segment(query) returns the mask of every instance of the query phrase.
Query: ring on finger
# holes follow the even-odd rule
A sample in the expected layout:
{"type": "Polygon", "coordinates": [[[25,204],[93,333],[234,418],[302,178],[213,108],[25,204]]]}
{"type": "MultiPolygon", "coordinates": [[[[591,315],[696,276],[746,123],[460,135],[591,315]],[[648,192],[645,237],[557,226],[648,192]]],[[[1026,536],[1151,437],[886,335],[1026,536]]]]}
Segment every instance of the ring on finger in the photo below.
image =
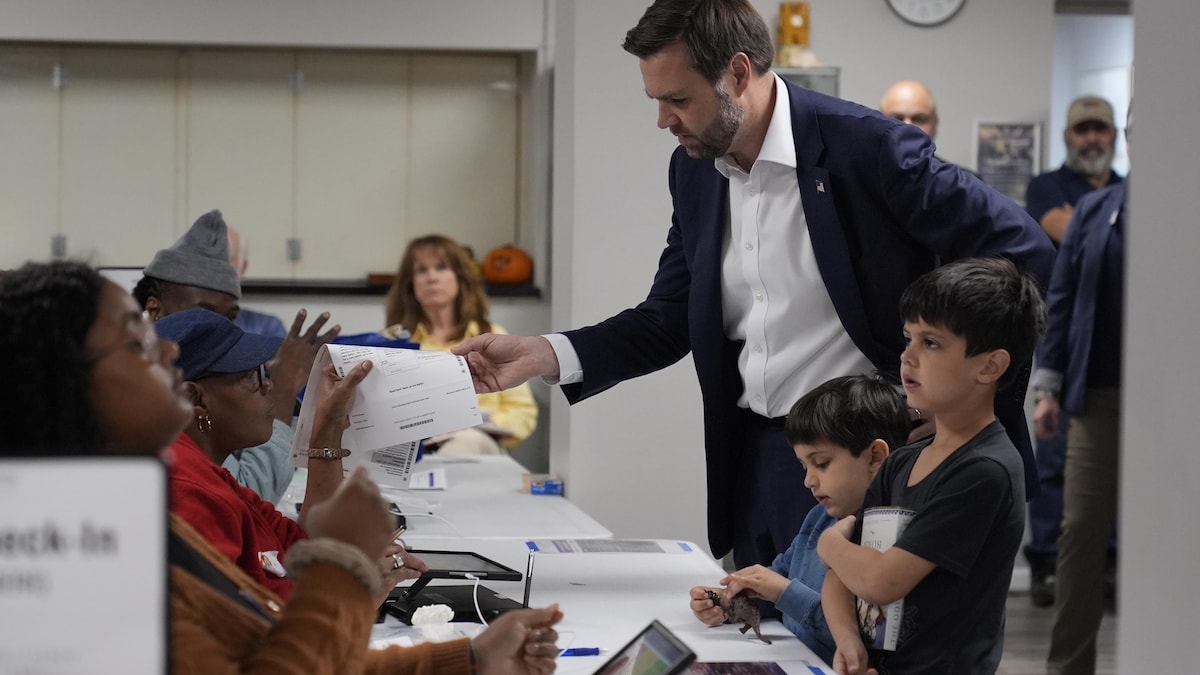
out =
{"type": "Polygon", "coordinates": [[[403,560],[399,554],[394,554],[390,557],[392,557],[394,562],[393,565],[393,569],[396,570],[404,569],[406,566],[403,560]]]}

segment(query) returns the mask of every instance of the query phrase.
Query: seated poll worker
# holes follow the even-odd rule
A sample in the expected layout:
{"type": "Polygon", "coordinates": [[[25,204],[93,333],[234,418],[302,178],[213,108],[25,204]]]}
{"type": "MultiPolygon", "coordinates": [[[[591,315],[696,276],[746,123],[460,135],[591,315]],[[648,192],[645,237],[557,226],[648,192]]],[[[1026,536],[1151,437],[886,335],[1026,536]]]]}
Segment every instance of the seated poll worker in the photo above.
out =
{"type": "MultiPolygon", "coordinates": [[[[293,586],[286,570],[286,556],[294,544],[305,539],[309,508],[326,500],[343,479],[341,436],[345,423],[343,416],[321,420],[325,435],[313,434],[308,464],[305,509],[296,523],[248,488],[239,485],[221,463],[232,450],[261,443],[271,432],[274,400],[270,395],[273,385],[263,364],[277,351],[281,339],[244,332],[225,317],[205,309],[191,309],[165,316],[156,323],[158,334],[179,344],[178,363],[193,413],[190,423],[171,445],[170,491],[172,512],[180,516],[254,580],[286,600],[293,586]]],[[[388,591],[401,580],[417,578],[426,565],[394,543],[380,560],[388,591]]],[[[371,362],[364,362],[347,373],[346,381],[355,386],[370,372],[371,362]]],[[[331,364],[323,373],[322,386],[329,386],[338,379],[331,364]]]]}
{"type": "MultiPolygon", "coordinates": [[[[153,321],[178,311],[199,307],[214,311],[233,320],[239,315],[240,279],[230,260],[227,226],[219,210],[204,213],[171,247],[157,252],[132,293],[153,321]]],[[[306,384],[317,351],[340,333],[339,325],[320,333],[329,317],[325,312],[303,331],[306,311],[301,309],[269,365],[274,385],[271,395],[275,402],[275,420],[270,438],[257,447],[241,448],[227,456],[224,464],[238,480],[268,501],[277,503],[290,483],[294,472],[288,460],[292,438],[291,426],[296,396],[306,384]]]]}
{"type": "MultiPolygon", "coordinates": [[[[466,340],[452,351],[468,357],[479,392],[499,391],[538,376],[559,384],[572,405],[625,381],[668,367],[690,354],[697,372],[703,406],[707,469],[709,545],[718,558],[732,550],[736,566],[767,565],[789,545],[815,501],[802,486],[805,475],[783,433],[787,409],[804,393],[833,377],[879,370],[896,373],[904,346],[898,309],[900,292],[914,279],[942,262],[977,256],[1006,256],[1044,280],[1049,277],[1054,251],[1048,236],[1017,204],[967,172],[934,157],[935,146],[924,132],[867,108],[791,84],[770,71],[774,50],[766,23],[748,0],[656,0],[627,34],[623,48],[638,58],[644,85],[659,126],[679,139],[669,165],[669,186],[674,211],[656,274],[645,301],[596,325],[549,336],[484,335],[466,340]]],[[[996,400],[997,413],[1023,457],[1031,495],[1036,494],[1037,478],[1023,406],[1024,380],[996,400]]]]}
{"type": "MultiPolygon", "coordinates": [[[[465,339],[487,332],[505,334],[504,328],[488,319],[488,301],[470,255],[460,244],[443,235],[427,235],[411,240],[402,257],[399,268],[386,299],[386,317],[389,327],[382,334],[393,338],[407,335],[424,350],[448,351],[465,339]]],[[[532,433],[537,424],[538,410],[529,384],[523,383],[510,389],[477,395],[479,408],[484,417],[484,425],[437,436],[426,442],[426,449],[433,447],[442,456],[461,456],[501,454],[516,447],[532,433]]]]}
{"type": "MultiPolygon", "coordinates": [[[[296,587],[287,603],[248,577],[181,519],[172,516],[168,543],[171,671],[175,673],[307,673],[327,675],[378,673],[469,675],[543,674],[555,670],[557,607],[507,612],[474,638],[376,650],[367,649],[383,579],[373,562],[389,545],[392,522],[378,489],[359,471],[343,481],[324,503],[312,505],[308,521],[311,538],[295,545],[288,564],[296,587]]],[[[192,420],[195,409],[174,363],[179,350],[172,342],[161,340],[129,294],[84,264],[72,262],[34,264],[0,275],[0,347],[6,366],[25,375],[0,390],[0,456],[156,456],[192,420]]],[[[319,424],[346,416],[356,383],[349,377],[323,383],[322,402],[328,406],[317,418],[319,424]]],[[[341,423],[315,432],[340,441],[341,423]]]]}

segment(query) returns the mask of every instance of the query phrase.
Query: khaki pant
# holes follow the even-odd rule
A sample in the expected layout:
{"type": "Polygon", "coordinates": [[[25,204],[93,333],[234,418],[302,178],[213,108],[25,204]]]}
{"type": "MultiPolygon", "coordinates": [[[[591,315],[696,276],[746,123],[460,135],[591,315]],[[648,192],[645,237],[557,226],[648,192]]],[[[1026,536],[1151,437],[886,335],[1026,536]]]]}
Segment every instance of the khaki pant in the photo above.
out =
{"type": "Polygon", "coordinates": [[[1062,530],[1058,546],[1055,611],[1047,671],[1053,675],[1089,675],[1095,672],[1096,638],[1104,613],[1104,573],[1107,548],[1116,524],[1118,509],[1120,418],[1120,389],[1096,388],[1086,390],[1084,414],[1071,418],[1067,439],[1062,530]]]}

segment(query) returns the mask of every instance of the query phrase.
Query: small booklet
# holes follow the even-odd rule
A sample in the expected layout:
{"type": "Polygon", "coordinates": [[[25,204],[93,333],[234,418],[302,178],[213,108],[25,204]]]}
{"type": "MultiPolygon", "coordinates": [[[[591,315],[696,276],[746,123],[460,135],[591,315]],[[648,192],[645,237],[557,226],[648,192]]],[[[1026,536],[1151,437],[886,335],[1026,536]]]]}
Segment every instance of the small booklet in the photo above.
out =
{"type": "MultiPolygon", "coordinates": [[[[860,631],[867,648],[894,651],[898,643],[903,617],[904,599],[902,598],[884,606],[872,605],[858,598],[856,602],[860,631]]],[[[866,510],[863,515],[861,545],[882,552],[892,547],[914,515],[916,511],[895,507],[879,507],[866,510]]]]}
{"type": "Polygon", "coordinates": [[[383,485],[408,488],[419,441],[424,438],[477,425],[482,422],[478,401],[465,358],[447,352],[336,344],[328,344],[319,351],[310,375],[291,450],[291,465],[305,468],[315,412],[320,396],[319,380],[324,370],[331,362],[341,377],[362,360],[372,360],[373,369],[358,387],[350,414],[350,426],[343,435],[343,446],[352,453],[342,461],[346,473],[358,466],[366,466],[373,481],[383,485]]]}

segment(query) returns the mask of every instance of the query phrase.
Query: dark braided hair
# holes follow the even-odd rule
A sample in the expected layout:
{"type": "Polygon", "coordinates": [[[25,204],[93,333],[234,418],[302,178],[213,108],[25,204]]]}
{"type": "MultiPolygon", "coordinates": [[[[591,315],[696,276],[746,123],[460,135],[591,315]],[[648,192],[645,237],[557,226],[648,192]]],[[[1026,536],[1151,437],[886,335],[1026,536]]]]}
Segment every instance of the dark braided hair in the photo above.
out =
{"type": "Polygon", "coordinates": [[[104,278],[90,266],[76,262],[29,263],[0,277],[0,361],[9,381],[0,388],[0,455],[98,454],[105,445],[101,427],[89,394],[91,368],[85,352],[85,337],[96,319],[104,278]]]}

